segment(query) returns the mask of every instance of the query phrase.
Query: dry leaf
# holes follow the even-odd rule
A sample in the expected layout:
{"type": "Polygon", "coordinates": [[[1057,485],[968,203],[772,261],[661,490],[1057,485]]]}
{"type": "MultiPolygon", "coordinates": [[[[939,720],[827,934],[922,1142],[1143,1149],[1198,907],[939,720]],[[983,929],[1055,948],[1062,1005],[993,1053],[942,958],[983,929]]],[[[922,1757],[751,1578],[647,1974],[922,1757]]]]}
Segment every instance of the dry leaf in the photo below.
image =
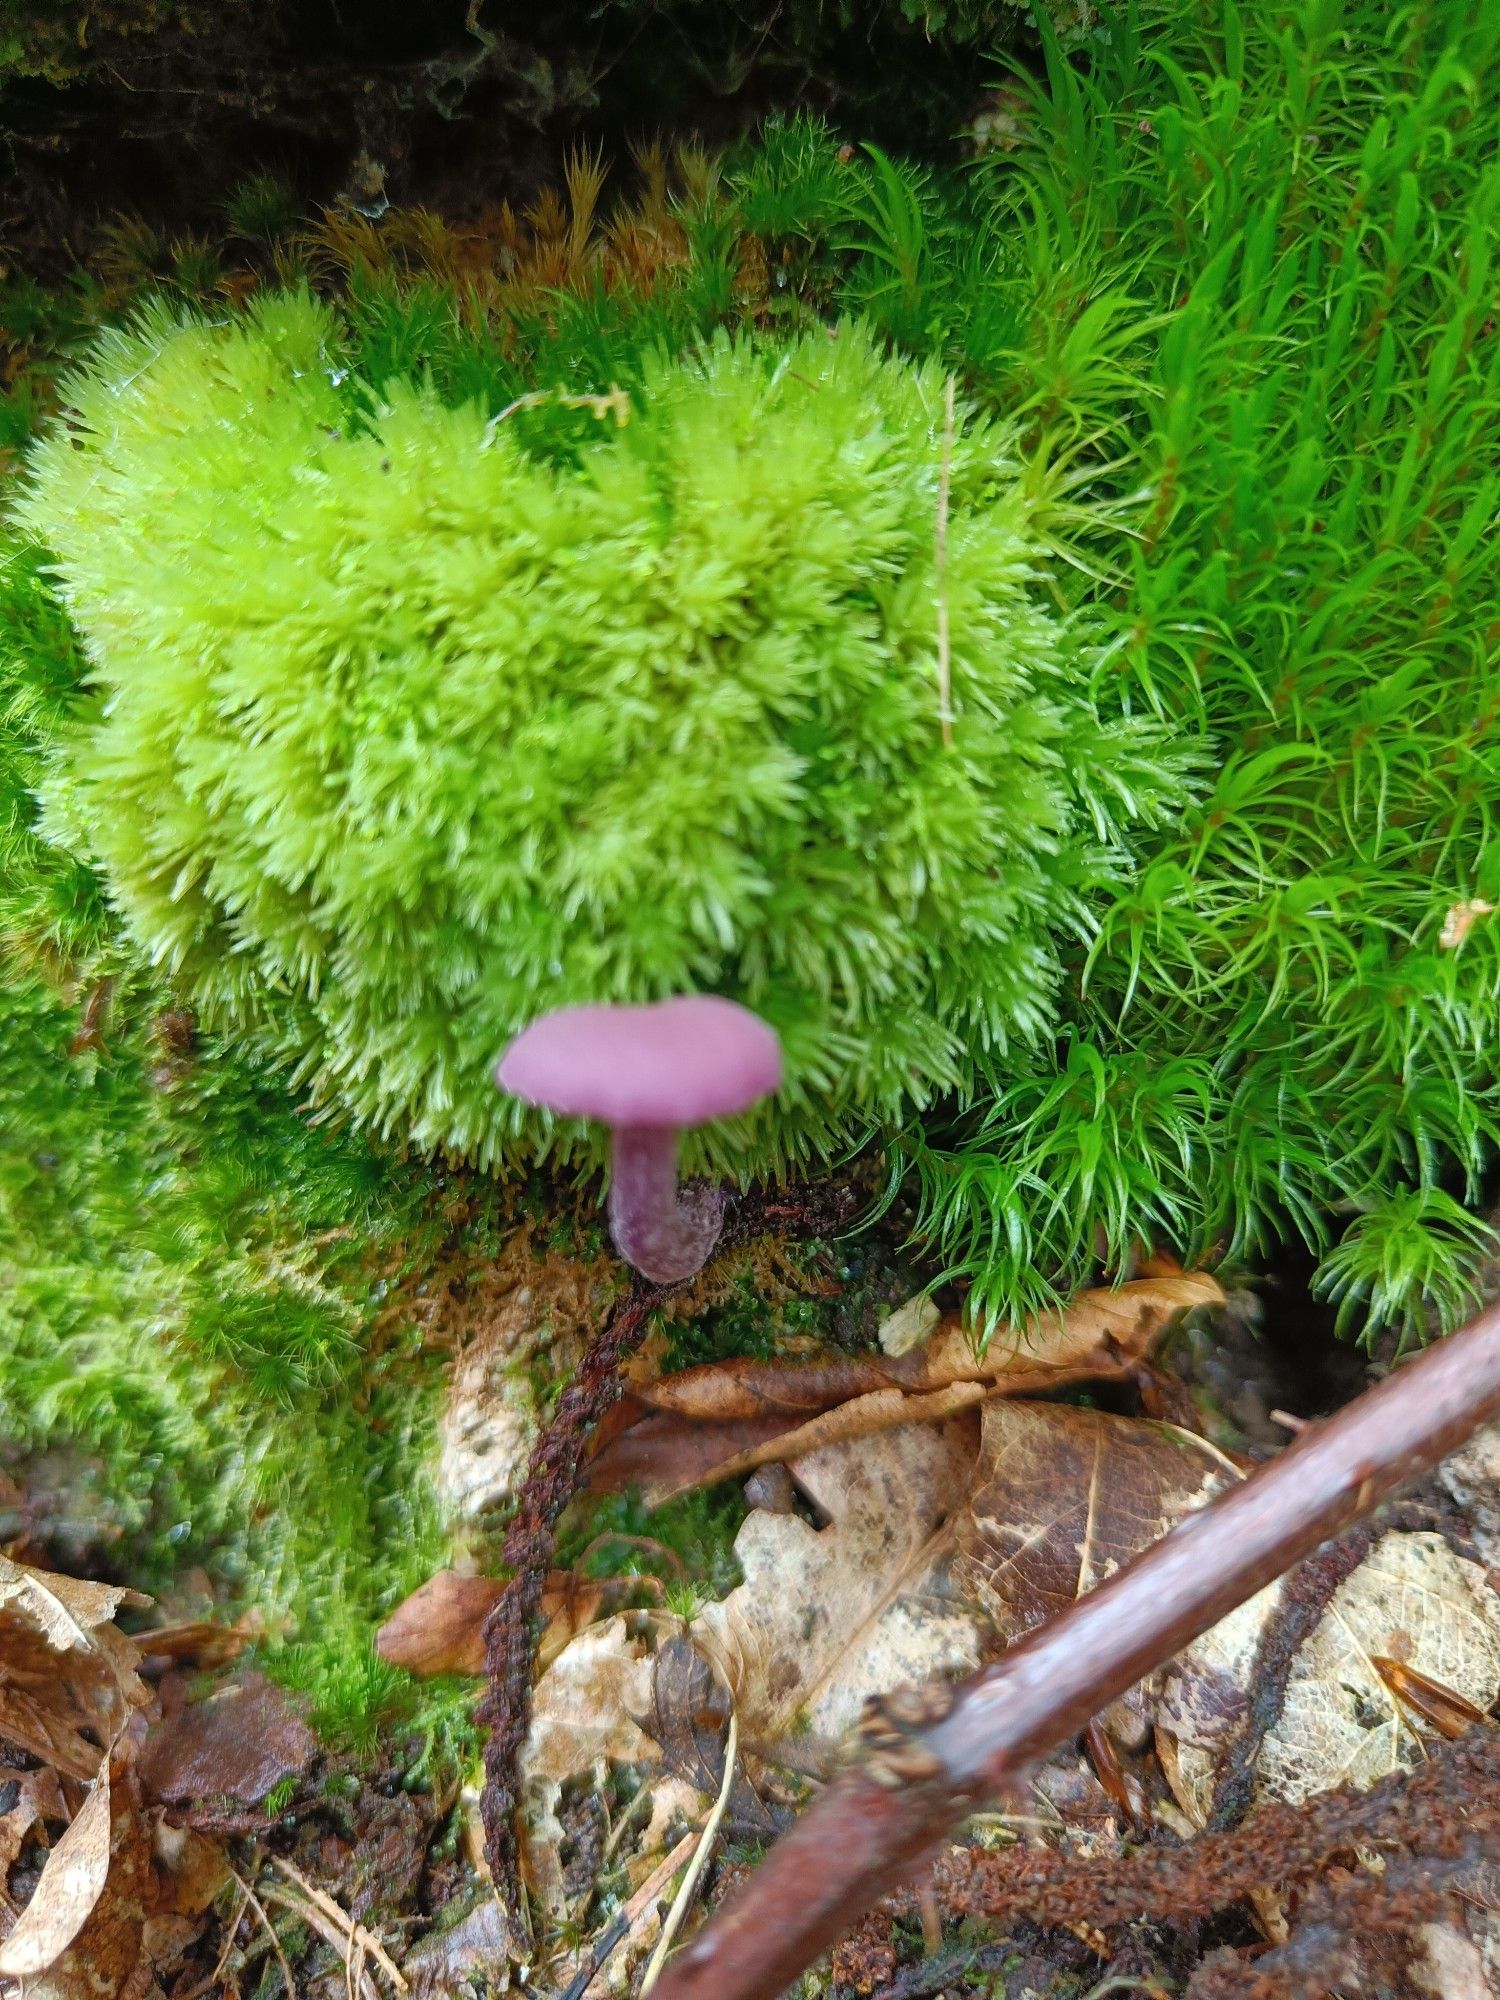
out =
{"type": "Polygon", "coordinates": [[[1035,1396],[1077,1381],[1118,1377],[1143,1358],[1166,1325],[1186,1309],[1222,1301],[1222,1292],[1212,1277],[1201,1273],[1155,1277],[1079,1294],[1064,1311],[1041,1316],[1020,1332],[997,1331],[983,1354],[977,1354],[970,1334],[954,1319],[943,1320],[925,1344],[901,1355],[849,1355],[831,1348],[806,1359],[710,1363],[634,1388],[653,1407],[708,1421],[819,1410],[884,1389],[925,1395],[957,1382],[982,1382],[1008,1395],[1035,1396]]]}
{"type": "Polygon", "coordinates": [[[797,1412],[770,1414],[722,1422],[705,1422],[670,1411],[647,1412],[602,1447],[591,1462],[585,1479],[589,1492],[609,1492],[637,1488],[648,1507],[724,1477],[722,1468],[745,1451],[771,1446],[801,1428],[804,1420],[797,1412]]]}
{"type": "Polygon", "coordinates": [[[124,1604],[143,1606],[151,1601],[134,1592],[87,1582],[18,1564],[0,1554],[0,1735],[80,1781],[93,1780],[103,1753],[116,1741],[133,1712],[151,1705],[152,1695],[137,1673],[140,1649],[113,1626],[115,1615],[124,1604]]]}
{"type": "Polygon", "coordinates": [[[110,1869],[112,1814],[108,1756],[97,1770],[94,1785],[74,1819],[50,1853],[32,1897],[0,1949],[0,1975],[23,1978],[44,1972],[68,1949],[98,1902],[110,1869]]]}
{"type": "MultiPolygon", "coordinates": [[[[1280,1719],[1267,1736],[1257,1763],[1257,1793],[1296,1803],[1337,1783],[1364,1785],[1423,1756],[1420,1726],[1382,1674],[1377,1658],[1392,1658],[1484,1711],[1500,1692],[1500,1607],[1482,1569],[1455,1556],[1439,1535],[1394,1533],[1385,1535],[1339,1590],[1293,1662],[1280,1719]]],[[[1280,1603],[1279,1582],[1246,1603],[1188,1648],[1164,1671],[1158,1721],[1158,1746],[1172,1791],[1196,1825],[1205,1823],[1219,1763],[1248,1714],[1262,1638],[1280,1603]]]]}
{"type": "Polygon", "coordinates": [[[388,1662],[421,1677],[449,1672],[480,1675],[484,1670],[483,1624],[505,1587],[499,1579],[441,1571],[426,1581],[396,1609],[376,1633],[375,1651],[388,1662]]]}
{"type": "Polygon", "coordinates": [[[1261,1792],[1296,1803],[1336,1784],[1365,1785],[1422,1755],[1419,1735],[1374,1663],[1374,1654],[1394,1656],[1486,1712],[1500,1693],[1500,1608],[1481,1568],[1454,1555],[1442,1537],[1432,1534],[1387,1534],[1340,1589],[1294,1663],[1280,1720],[1268,1736],[1259,1764],[1261,1792]]]}
{"type": "Polygon", "coordinates": [[[257,1804],[280,1780],[304,1772],[317,1750],[317,1740],[282,1691],[260,1674],[248,1674],[215,1689],[207,1698],[165,1715],[149,1729],[137,1764],[146,1795],[153,1800],[172,1803],[203,1797],[229,1797],[246,1804],[257,1804]]]}
{"type": "MultiPolygon", "coordinates": [[[[448,1673],[479,1675],[485,1671],[484,1622],[505,1587],[500,1580],[445,1571],[437,1573],[401,1604],[376,1634],[376,1651],[390,1663],[423,1678],[448,1673]]],[[[597,1618],[611,1586],[628,1586],[632,1579],[589,1580],[570,1572],[550,1572],[544,1589],[541,1608],[546,1623],[536,1651],[539,1668],[545,1669],[576,1636],[597,1618]]]]}
{"type": "Polygon", "coordinates": [[[252,1608],[229,1626],[213,1621],[195,1619],[149,1628],[135,1636],[144,1658],[155,1663],[163,1660],[204,1671],[231,1665],[252,1642],[264,1635],[264,1620],[258,1609],[252,1608]]]}
{"type": "Polygon", "coordinates": [[[745,1581],[722,1602],[708,1606],[691,1625],[692,1640],[719,1665],[735,1695],[742,1741],[768,1744],[800,1724],[821,1736],[839,1736],[855,1721],[867,1697],[902,1684],[968,1672],[980,1662],[978,1623],[968,1608],[956,1601],[946,1575],[952,1545],[951,1522],[972,1480],[977,1441],[972,1417],[940,1426],[910,1425],[866,1441],[833,1445],[791,1466],[798,1487],[830,1521],[821,1531],[796,1515],[754,1510],[741,1527],[735,1546],[745,1581]]]}
{"type": "Polygon", "coordinates": [[[154,1903],[155,1912],[193,1918],[208,1908],[230,1876],[222,1846],[190,1828],[174,1826],[163,1818],[153,1828],[152,1851],[158,1878],[158,1888],[154,1903]]]}
{"type": "Polygon", "coordinates": [[[1481,1428],[1439,1467],[1439,1479],[1464,1513],[1480,1553],[1491,1566],[1500,1571],[1500,1421],[1481,1428]]]}
{"type": "Polygon", "coordinates": [[[1471,1938],[1451,1923],[1431,1923],[1417,1927],[1411,1935],[1413,1954],[1407,1977],[1417,1992],[1430,1996],[1430,2000],[1493,2000],[1496,1990],[1480,1951],[1471,1938]]]}
{"type": "MultiPolygon", "coordinates": [[[[724,1746],[730,1714],[730,1695],[713,1670],[684,1634],[675,1634],[659,1647],[654,1660],[651,1712],[644,1723],[660,1748],[666,1769],[709,1798],[718,1794],[723,1782],[724,1746]]],[[[728,1824],[737,1834],[765,1838],[785,1830],[791,1815],[770,1805],[749,1783],[740,1760],[728,1806],[728,1824]]]]}
{"type": "Polygon", "coordinates": [[[692,1488],[746,1473],[761,1464],[803,1456],[843,1439],[872,1435],[901,1423],[936,1421],[994,1394],[1030,1397],[1079,1380],[1116,1377],[1139,1365],[1164,1327],[1182,1311],[1223,1297],[1214,1279],[1172,1271],[1106,1290],[1082,1293],[1064,1312],[1036,1320],[1021,1337],[998,1332],[983,1356],[976,1356],[969,1334],[954,1319],[940,1322],[930,1340],[911,1348],[898,1331],[896,1349],[885,1356],[822,1350],[807,1358],[705,1364],[636,1388],[637,1398],[657,1411],[610,1441],[597,1455],[588,1473],[590,1490],[611,1491],[634,1485],[653,1507],[692,1488]]]}
{"type": "Polygon", "coordinates": [[[470,1521],[503,1504],[517,1490],[542,1421],[537,1376],[563,1377],[580,1362],[601,1301],[601,1268],[558,1257],[537,1260],[523,1234],[516,1236],[488,1276],[491,1291],[468,1308],[480,1330],[457,1360],[440,1434],[440,1454],[435,1476],[438,1498],[451,1517],[470,1521]]]}
{"type": "Polygon", "coordinates": [[[988,1612],[1004,1641],[1057,1614],[1239,1475],[1224,1455],[1202,1438],[1172,1426],[1068,1406],[993,1400],[984,1405],[981,1455],[970,1504],[958,1530],[962,1587],[988,1612]]]}
{"type": "Polygon", "coordinates": [[[56,1772],[49,1767],[26,1771],[0,1770],[0,1893],[5,1891],[9,1871],[37,1824],[49,1820],[67,1820],[68,1811],[56,1772]]]}
{"type": "Polygon", "coordinates": [[[636,1622],[622,1613],[582,1632],[542,1676],[534,1693],[531,1722],[521,1761],[526,1814],[531,1833],[529,1856],[535,1884],[544,1901],[555,1911],[564,1905],[558,1849],[564,1834],[556,1813],[565,1782],[589,1774],[602,1783],[609,1763],[656,1763],[660,1752],[635,1719],[646,1715],[651,1707],[653,1663],[648,1643],[634,1630],[636,1622]]]}
{"type": "MultiPolygon", "coordinates": [[[[799,1721],[823,1737],[838,1735],[856,1718],[867,1696],[906,1682],[971,1670],[979,1661],[978,1620],[952,1600],[945,1578],[952,1512],[963,1503],[978,1447],[973,1418],[939,1426],[910,1425],[865,1443],[832,1445],[791,1467],[798,1486],[829,1523],[820,1531],[796,1514],[751,1513],[735,1542],[745,1583],[693,1621],[687,1637],[733,1691],[742,1743],[773,1743],[799,1721]]],[[[677,1698],[659,1682],[649,1620],[625,1614],[594,1625],[568,1646],[539,1681],[522,1764],[534,1881],[551,1908],[562,1908],[558,1807],[564,1783],[585,1776],[601,1781],[610,1763],[661,1764],[662,1748],[641,1726],[654,1724],[693,1783],[667,1772],[652,1783],[652,1817],[633,1866],[657,1849],[675,1812],[698,1813],[714,1773],[706,1742],[686,1718],[661,1713],[677,1698]]],[[[735,1808],[753,1820],[756,1798],[748,1791],[735,1808]]],[[[683,1691],[708,1684],[701,1673],[683,1680],[683,1691]]]]}
{"type": "Polygon", "coordinates": [[[644,1423],[642,1448],[635,1448],[637,1431],[629,1432],[606,1457],[597,1481],[602,1491],[627,1483],[638,1487],[645,1505],[654,1508],[695,1487],[737,1478],[767,1464],[783,1465],[839,1443],[868,1437],[903,1425],[941,1421],[977,1405],[992,1392],[984,1383],[955,1382],[928,1394],[910,1394],[894,1389],[873,1391],[805,1419],[747,1419],[737,1423],[702,1424],[669,1412],[661,1413],[662,1431],[652,1434],[644,1423]],[[760,1431],[768,1433],[736,1450],[729,1447],[733,1433],[760,1431]],[[631,1467],[635,1477],[623,1481],[620,1474],[631,1467]]]}
{"type": "Polygon", "coordinates": [[[905,1354],[922,1345],[940,1320],[939,1309],[928,1294],[920,1293],[905,1302],[879,1324],[876,1333],[877,1342],[884,1353],[893,1357],[905,1354]]]}

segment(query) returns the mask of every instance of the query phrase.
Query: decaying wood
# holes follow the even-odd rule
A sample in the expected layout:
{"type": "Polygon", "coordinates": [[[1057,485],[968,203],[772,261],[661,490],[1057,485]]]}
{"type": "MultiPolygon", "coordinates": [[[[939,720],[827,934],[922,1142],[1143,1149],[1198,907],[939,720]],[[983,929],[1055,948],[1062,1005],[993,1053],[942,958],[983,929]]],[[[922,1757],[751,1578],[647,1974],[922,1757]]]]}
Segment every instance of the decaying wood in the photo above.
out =
{"type": "Polygon", "coordinates": [[[1308,1428],[1283,1455],[1223,1493],[1046,1625],[1028,1634],[997,1663],[931,1704],[890,1699],[875,1717],[863,1762],[827,1791],[672,1966],[656,1990],[658,2000],[770,2000],[870,1905],[936,1854],[952,1824],[983,1801],[1013,1789],[1031,1763],[1085,1728],[1091,1717],[1242,1602],[1446,1455],[1500,1410],[1500,1305],[1495,1305],[1328,1420],[1308,1428]]]}

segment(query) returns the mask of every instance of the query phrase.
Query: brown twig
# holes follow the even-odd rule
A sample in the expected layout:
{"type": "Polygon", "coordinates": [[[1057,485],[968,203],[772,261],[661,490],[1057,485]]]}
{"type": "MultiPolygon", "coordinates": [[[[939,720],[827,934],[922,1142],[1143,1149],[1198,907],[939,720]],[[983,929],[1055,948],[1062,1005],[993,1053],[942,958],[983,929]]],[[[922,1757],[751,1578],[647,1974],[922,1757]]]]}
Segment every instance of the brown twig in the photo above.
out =
{"type": "Polygon", "coordinates": [[[1500,1304],[1298,1439],[1244,1483],[1227,1490],[1057,1618],[1026,1635],[998,1663],[952,1691],[934,1719],[923,1718],[923,1702],[891,1701],[876,1707],[882,1735],[862,1766],[831,1786],[679,1958],[657,1989],[657,2000],[772,2000],[868,1906],[938,1852],[951,1825],[985,1799],[1010,1790],[1034,1761],[1084,1728],[1090,1717],[1249,1597],[1432,1465],[1500,1410],[1500,1304]]]}
{"type": "MultiPolygon", "coordinates": [[[[501,1901],[519,1920],[524,1911],[516,1827],[519,1798],[519,1760],[530,1717],[532,1669],[540,1607],[554,1546],[557,1520],[578,1489],[590,1434],[621,1393],[621,1364],[645,1337],[652,1316],[672,1291],[637,1278],[585,1355],[576,1377],[560,1398],[555,1414],[535,1444],[503,1551],[512,1576],[484,1622],[488,1690],[477,1714],[488,1733],[481,1812],[487,1865],[501,1901]]],[[[803,1238],[830,1234],[848,1225],[860,1204],[860,1195],[847,1181],[832,1179],[805,1187],[754,1191],[731,1202],[720,1241],[720,1251],[768,1233],[803,1238]]]]}

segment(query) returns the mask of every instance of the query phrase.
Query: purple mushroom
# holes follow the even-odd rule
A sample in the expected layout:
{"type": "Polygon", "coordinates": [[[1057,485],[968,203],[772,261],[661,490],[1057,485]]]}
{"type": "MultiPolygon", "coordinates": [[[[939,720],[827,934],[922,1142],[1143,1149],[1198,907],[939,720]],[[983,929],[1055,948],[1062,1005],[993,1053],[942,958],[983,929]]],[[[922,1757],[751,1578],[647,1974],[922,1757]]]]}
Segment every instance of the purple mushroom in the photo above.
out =
{"type": "Polygon", "coordinates": [[[680,1131],[741,1112],[779,1087],[782,1073],[781,1048],[776,1032],[752,1011],[719,996],[678,996],[644,1006],[604,1005],[567,1008],[541,1017],[515,1038],[495,1068],[500,1088],[560,1115],[595,1119],[612,1127],[611,1180],[608,1209],[612,1237],[622,1257],[649,1280],[666,1284],[689,1277],[704,1265],[721,1232],[725,1199],[723,1189],[697,1184],[678,1191],[677,1166],[680,1131]]]}

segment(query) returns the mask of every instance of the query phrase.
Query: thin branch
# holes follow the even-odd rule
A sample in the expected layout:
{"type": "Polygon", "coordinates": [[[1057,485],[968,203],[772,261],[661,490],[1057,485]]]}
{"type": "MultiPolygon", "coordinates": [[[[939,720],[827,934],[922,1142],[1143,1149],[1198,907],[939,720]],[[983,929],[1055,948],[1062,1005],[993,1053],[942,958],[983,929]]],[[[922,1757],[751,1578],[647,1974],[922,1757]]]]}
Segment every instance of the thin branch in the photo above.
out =
{"type": "Polygon", "coordinates": [[[332,1897],[309,1880],[288,1859],[273,1855],[271,1863],[335,1924],[342,1927],[349,1941],[357,1945],[362,1958],[372,1956],[399,1993],[406,1993],[409,1984],[373,1932],[359,1922],[332,1897]]]}
{"type": "Polygon", "coordinates": [[[1327,1420],[1306,1430],[1282,1455],[1209,1503],[1055,1619],[1026,1635],[993,1666],[956,1687],[900,1691],[871,1707],[862,1766],[832,1785],[671,1967],[656,1989],[656,2000],[771,2000],[870,1906],[938,1852],[953,1824],[988,1799],[1013,1790],[1031,1764],[1083,1729],[1091,1717],[1240,1604],[1437,1462],[1500,1410],[1500,1305],[1494,1306],[1327,1420]]]}
{"type": "Polygon", "coordinates": [[[936,596],[939,717],[944,748],[951,748],[953,743],[953,720],[951,700],[951,656],[947,575],[948,535],[952,456],[955,422],[955,379],[950,373],[945,384],[944,421],[935,532],[934,563],[934,584],[936,596]]]}
{"type": "MultiPolygon", "coordinates": [[[[520,1795],[519,1759],[529,1721],[536,1624],[559,1516],[578,1488],[589,1438],[598,1422],[622,1392],[621,1361],[644,1340],[652,1316],[672,1290],[637,1279],[585,1354],[574,1382],[563,1393],[551,1422],[536,1440],[503,1551],[512,1575],[484,1623],[488,1689],[477,1715],[489,1731],[481,1806],[487,1864],[509,1921],[523,1925],[526,1913],[515,1821],[520,1795]]],[[[719,1253],[764,1234],[802,1238],[833,1235],[849,1224],[862,1199],[852,1182],[834,1176],[807,1186],[760,1190],[731,1199],[719,1243],[719,1253]]]]}

